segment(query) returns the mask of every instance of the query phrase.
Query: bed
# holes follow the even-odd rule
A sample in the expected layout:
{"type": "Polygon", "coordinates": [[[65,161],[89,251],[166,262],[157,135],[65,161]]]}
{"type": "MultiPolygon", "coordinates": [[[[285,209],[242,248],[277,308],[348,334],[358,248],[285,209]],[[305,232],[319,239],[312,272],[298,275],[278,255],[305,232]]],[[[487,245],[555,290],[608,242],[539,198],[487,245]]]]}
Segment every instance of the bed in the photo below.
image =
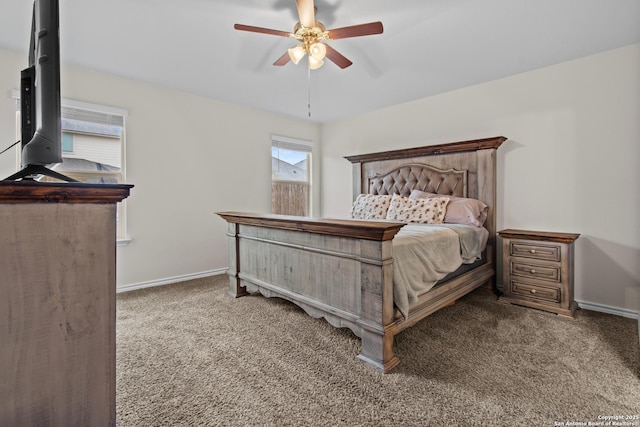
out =
{"type": "Polygon", "coordinates": [[[453,303],[459,298],[481,286],[493,287],[496,269],[496,151],[507,138],[500,136],[488,138],[345,157],[353,166],[353,201],[361,194],[410,196],[412,192],[420,191],[439,195],[478,199],[488,207],[483,227],[486,231],[486,245],[479,260],[445,277],[429,290],[410,303],[407,311],[401,313],[394,299],[394,269],[400,260],[394,260],[394,237],[406,226],[403,222],[336,218],[316,218],[237,212],[217,212],[228,223],[229,263],[229,292],[234,298],[258,292],[266,297],[279,297],[295,303],[315,318],[325,318],[332,326],[348,328],[363,341],[358,359],[382,371],[389,372],[401,361],[394,353],[394,336],[434,312],[453,303]]]}

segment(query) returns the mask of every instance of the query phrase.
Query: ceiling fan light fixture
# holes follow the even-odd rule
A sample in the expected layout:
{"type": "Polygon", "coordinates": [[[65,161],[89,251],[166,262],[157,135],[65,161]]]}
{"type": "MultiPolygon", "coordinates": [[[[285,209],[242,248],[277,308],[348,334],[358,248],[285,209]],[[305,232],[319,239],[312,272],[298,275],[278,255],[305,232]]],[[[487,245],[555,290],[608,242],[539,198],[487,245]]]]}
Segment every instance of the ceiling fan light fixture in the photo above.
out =
{"type": "Polygon", "coordinates": [[[300,60],[304,57],[306,52],[303,46],[302,45],[298,45],[293,48],[288,49],[288,53],[291,60],[294,64],[298,64],[300,60]]]}
{"type": "Polygon", "coordinates": [[[324,43],[320,42],[316,42],[316,43],[311,44],[309,48],[309,54],[315,59],[319,61],[321,61],[325,58],[326,54],[326,47],[324,43]]]}
{"type": "Polygon", "coordinates": [[[311,55],[309,55],[308,60],[308,64],[310,69],[313,70],[320,68],[324,63],[325,62],[321,59],[319,60],[315,58],[311,55]]]}
{"type": "Polygon", "coordinates": [[[291,62],[298,64],[308,53],[308,69],[316,69],[322,67],[325,57],[342,69],[352,66],[352,62],[337,51],[329,44],[324,44],[325,40],[337,40],[383,33],[383,25],[380,21],[331,29],[327,30],[325,25],[315,19],[317,9],[314,4],[314,0],[296,0],[296,5],[298,12],[299,22],[295,24],[293,32],[289,32],[241,24],[234,24],[234,29],[244,31],[273,35],[296,40],[299,45],[289,49],[280,56],[272,65],[277,66],[283,66],[291,62]]]}

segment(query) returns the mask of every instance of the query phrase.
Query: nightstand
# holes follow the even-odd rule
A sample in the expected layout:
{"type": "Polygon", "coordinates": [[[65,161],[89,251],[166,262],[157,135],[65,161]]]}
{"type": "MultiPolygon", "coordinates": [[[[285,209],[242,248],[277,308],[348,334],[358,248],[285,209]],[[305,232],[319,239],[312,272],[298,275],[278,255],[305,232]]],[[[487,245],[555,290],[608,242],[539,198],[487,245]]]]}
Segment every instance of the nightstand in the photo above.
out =
{"type": "Polygon", "coordinates": [[[574,297],[574,243],[579,234],[506,229],[498,233],[503,240],[503,294],[498,300],[502,302],[510,303],[548,311],[573,318],[577,307],[574,297]]]}

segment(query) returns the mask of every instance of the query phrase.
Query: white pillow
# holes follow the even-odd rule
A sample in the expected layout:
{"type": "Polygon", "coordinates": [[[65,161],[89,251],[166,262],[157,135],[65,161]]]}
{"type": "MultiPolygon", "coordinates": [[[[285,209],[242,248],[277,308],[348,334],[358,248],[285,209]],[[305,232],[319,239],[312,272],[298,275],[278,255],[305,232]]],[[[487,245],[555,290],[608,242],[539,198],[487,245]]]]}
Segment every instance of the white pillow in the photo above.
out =
{"type": "Polygon", "coordinates": [[[450,199],[449,197],[440,197],[413,199],[397,195],[393,195],[387,214],[386,219],[391,220],[406,222],[437,224],[443,223],[446,212],[447,205],[450,199]]]}
{"type": "Polygon", "coordinates": [[[382,195],[360,194],[354,202],[351,209],[350,216],[355,219],[384,219],[386,218],[391,199],[391,195],[382,195]]]}

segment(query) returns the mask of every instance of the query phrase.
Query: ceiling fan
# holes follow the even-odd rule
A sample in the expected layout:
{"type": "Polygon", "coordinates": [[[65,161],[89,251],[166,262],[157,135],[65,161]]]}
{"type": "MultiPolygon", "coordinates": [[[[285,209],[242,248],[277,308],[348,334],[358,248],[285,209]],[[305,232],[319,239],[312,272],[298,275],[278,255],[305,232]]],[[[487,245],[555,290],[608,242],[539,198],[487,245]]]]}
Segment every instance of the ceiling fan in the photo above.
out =
{"type": "Polygon", "coordinates": [[[335,40],[368,35],[381,34],[384,27],[380,21],[327,30],[323,24],[315,20],[316,9],[313,0],[296,0],[299,19],[292,33],[283,31],[240,24],[235,24],[234,29],[239,30],[267,34],[291,38],[295,38],[300,44],[290,49],[272,64],[280,67],[286,65],[290,60],[296,64],[308,53],[308,64],[310,69],[320,68],[324,63],[325,57],[343,69],[350,66],[352,62],[325,42],[325,40],[335,40]]]}

